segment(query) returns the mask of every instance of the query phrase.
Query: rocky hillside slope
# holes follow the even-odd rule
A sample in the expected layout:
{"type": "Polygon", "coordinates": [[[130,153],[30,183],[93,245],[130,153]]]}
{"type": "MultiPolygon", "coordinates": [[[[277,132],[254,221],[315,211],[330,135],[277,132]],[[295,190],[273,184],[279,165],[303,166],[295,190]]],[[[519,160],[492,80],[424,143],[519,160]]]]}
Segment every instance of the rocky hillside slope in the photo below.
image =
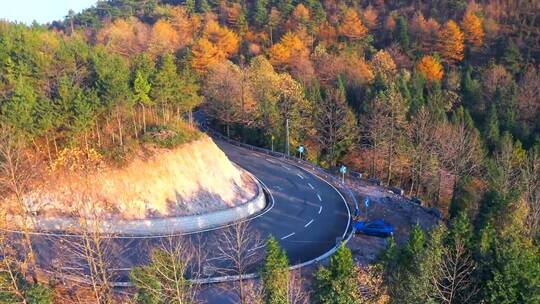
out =
{"type": "Polygon", "coordinates": [[[137,156],[130,164],[119,169],[107,167],[92,173],[73,174],[65,171],[59,172],[53,171],[46,181],[25,195],[24,200],[26,205],[42,217],[69,217],[92,216],[96,213],[104,218],[140,219],[201,214],[233,207],[246,202],[256,195],[257,189],[255,182],[250,175],[233,164],[208,136],[204,136],[193,142],[182,145],[172,150],[153,148],[151,156],[137,156]]]}

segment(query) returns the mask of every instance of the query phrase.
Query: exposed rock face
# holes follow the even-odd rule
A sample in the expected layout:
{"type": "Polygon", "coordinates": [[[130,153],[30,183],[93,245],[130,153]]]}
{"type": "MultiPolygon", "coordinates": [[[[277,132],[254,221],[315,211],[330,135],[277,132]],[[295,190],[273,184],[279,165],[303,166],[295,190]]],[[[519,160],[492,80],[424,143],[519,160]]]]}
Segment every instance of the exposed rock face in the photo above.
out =
{"type": "Polygon", "coordinates": [[[147,158],[138,157],[123,169],[106,169],[83,176],[71,174],[58,174],[48,178],[48,183],[42,185],[26,195],[25,201],[43,217],[52,216],[75,217],[83,215],[91,210],[107,218],[140,219],[201,214],[233,207],[252,199],[257,193],[257,186],[251,176],[230,162],[226,156],[209,137],[204,136],[200,139],[172,150],[160,149],[153,151],[152,156],[147,158]]]}

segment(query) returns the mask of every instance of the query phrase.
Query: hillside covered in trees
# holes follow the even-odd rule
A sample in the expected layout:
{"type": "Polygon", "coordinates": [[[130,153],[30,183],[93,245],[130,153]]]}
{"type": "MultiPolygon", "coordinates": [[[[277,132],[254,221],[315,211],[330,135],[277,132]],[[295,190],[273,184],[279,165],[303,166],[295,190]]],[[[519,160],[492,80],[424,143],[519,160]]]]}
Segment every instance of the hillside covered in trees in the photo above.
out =
{"type": "MultiPolygon", "coordinates": [[[[391,246],[378,265],[387,297],[381,297],[393,303],[538,303],[540,291],[540,44],[539,5],[537,1],[393,0],[184,0],[109,0],[50,24],[29,26],[0,21],[0,119],[2,147],[15,146],[29,158],[51,168],[62,155],[91,159],[95,154],[115,164],[123,164],[147,141],[168,148],[196,137],[192,112],[201,107],[223,133],[248,143],[284,151],[304,145],[309,160],[329,169],[343,163],[366,176],[403,189],[408,196],[420,197],[424,206],[441,208],[448,225],[427,233],[417,229],[404,249],[391,246]],[[447,267],[455,267],[463,277],[452,276],[447,267]],[[291,133],[289,147],[285,147],[287,124],[291,133]]],[[[323,293],[315,297],[320,303],[339,303],[339,292],[319,282],[323,293]]],[[[350,303],[360,301],[361,295],[352,294],[350,303]]],[[[6,185],[0,193],[14,190],[6,185]]]]}

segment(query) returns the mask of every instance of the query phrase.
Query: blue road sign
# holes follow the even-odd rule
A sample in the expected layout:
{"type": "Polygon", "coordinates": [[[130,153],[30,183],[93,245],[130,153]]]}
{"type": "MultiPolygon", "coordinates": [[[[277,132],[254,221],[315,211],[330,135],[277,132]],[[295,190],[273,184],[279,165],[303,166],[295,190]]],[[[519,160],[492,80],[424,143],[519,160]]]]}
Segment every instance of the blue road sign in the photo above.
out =
{"type": "Polygon", "coordinates": [[[340,167],[340,173],[345,174],[347,171],[347,167],[343,165],[340,167]]]}
{"type": "Polygon", "coordinates": [[[303,145],[302,145],[298,148],[298,152],[300,153],[303,153],[305,149],[303,145]]]}
{"type": "Polygon", "coordinates": [[[369,198],[365,198],[364,203],[365,207],[368,208],[369,206],[369,198]]]}

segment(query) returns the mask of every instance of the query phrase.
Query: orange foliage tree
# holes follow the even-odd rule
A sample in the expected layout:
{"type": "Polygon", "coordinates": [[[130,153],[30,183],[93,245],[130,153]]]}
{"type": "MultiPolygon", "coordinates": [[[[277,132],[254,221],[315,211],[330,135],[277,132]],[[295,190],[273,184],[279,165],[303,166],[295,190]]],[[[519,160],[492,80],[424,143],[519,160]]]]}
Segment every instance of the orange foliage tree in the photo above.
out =
{"type": "Polygon", "coordinates": [[[203,34],[203,38],[205,38],[209,41],[214,44],[224,58],[229,58],[233,55],[238,51],[240,42],[237,34],[225,27],[221,27],[218,23],[214,21],[209,21],[206,26],[203,34]]]}
{"type": "Polygon", "coordinates": [[[180,42],[180,48],[184,47],[192,42],[194,33],[196,33],[199,29],[200,22],[198,18],[193,17],[189,16],[185,9],[182,7],[173,7],[170,11],[170,15],[169,19],[171,24],[178,34],[180,42]]]}
{"type": "Polygon", "coordinates": [[[104,45],[109,50],[117,54],[125,56],[129,56],[146,50],[148,46],[148,42],[150,34],[150,31],[147,25],[134,18],[129,19],[119,19],[103,27],[97,34],[96,39],[98,43],[104,45]]]}
{"type": "Polygon", "coordinates": [[[453,20],[449,20],[445,25],[439,35],[438,43],[437,48],[442,58],[445,62],[452,63],[458,62],[464,59],[464,34],[453,20]]]}
{"type": "Polygon", "coordinates": [[[366,25],[369,29],[372,29],[376,27],[377,25],[378,19],[378,15],[371,5],[369,5],[363,13],[363,19],[366,25]]]}
{"type": "Polygon", "coordinates": [[[289,32],[284,35],[279,43],[274,44],[270,50],[270,62],[274,65],[279,67],[284,68],[290,65],[292,61],[296,58],[303,57],[308,55],[308,50],[302,40],[297,34],[292,32],[289,32]]]}
{"type": "Polygon", "coordinates": [[[178,33],[170,23],[164,20],[158,20],[152,28],[151,35],[149,51],[150,54],[156,56],[162,55],[168,53],[172,53],[179,49],[180,45],[180,37],[178,33]]]}
{"type": "Polygon", "coordinates": [[[345,13],[341,24],[340,30],[340,34],[346,38],[351,41],[356,41],[362,39],[367,35],[368,31],[366,27],[362,23],[357,13],[353,8],[349,8],[345,13]]]}
{"type": "Polygon", "coordinates": [[[416,66],[417,72],[423,75],[429,83],[433,83],[434,81],[438,81],[442,80],[444,73],[442,65],[432,56],[427,55],[423,56],[416,66]]]}
{"type": "Polygon", "coordinates": [[[463,29],[465,36],[466,41],[472,45],[476,47],[482,46],[484,38],[484,31],[482,25],[482,20],[471,11],[467,11],[464,16],[462,24],[463,29]]]}
{"type": "Polygon", "coordinates": [[[239,50],[239,36],[225,27],[221,27],[217,22],[210,20],[206,25],[201,39],[200,39],[193,45],[192,52],[193,57],[192,62],[192,67],[199,72],[204,73],[211,67],[216,64],[223,61],[228,58],[232,57],[239,50]]]}
{"type": "Polygon", "coordinates": [[[294,10],[291,16],[291,22],[293,27],[297,27],[300,25],[305,25],[310,19],[310,13],[308,8],[307,8],[302,4],[298,4],[294,10]]]}
{"type": "Polygon", "coordinates": [[[329,46],[336,42],[337,37],[337,33],[336,29],[332,25],[327,22],[324,22],[318,26],[316,30],[317,36],[317,37],[321,43],[322,42],[324,45],[329,46]]]}
{"type": "Polygon", "coordinates": [[[376,75],[380,77],[385,81],[391,80],[395,75],[397,71],[397,67],[392,57],[389,53],[384,50],[380,50],[372,57],[371,64],[372,68],[376,75]]]}
{"type": "Polygon", "coordinates": [[[221,61],[221,56],[219,50],[211,42],[204,38],[201,38],[193,45],[192,50],[193,59],[192,60],[192,66],[195,70],[199,72],[204,73],[211,67],[217,64],[221,61]]]}

